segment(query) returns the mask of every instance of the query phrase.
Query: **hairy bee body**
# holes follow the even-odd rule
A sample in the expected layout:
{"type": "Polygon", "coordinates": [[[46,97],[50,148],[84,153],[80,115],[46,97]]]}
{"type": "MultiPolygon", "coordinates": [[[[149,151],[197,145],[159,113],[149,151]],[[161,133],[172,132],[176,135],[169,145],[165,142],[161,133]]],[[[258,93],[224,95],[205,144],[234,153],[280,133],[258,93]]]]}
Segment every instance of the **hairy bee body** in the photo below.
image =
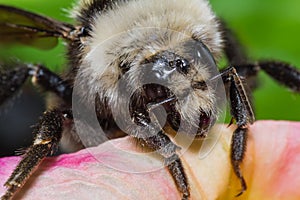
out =
{"type": "MultiPolygon", "coordinates": [[[[84,0],[73,10],[72,14],[77,20],[77,25],[85,27],[87,35],[81,38],[81,41],[75,42],[69,44],[69,58],[71,70],[67,77],[83,81],[79,85],[81,97],[87,102],[91,103],[95,101],[94,93],[98,93],[99,97],[97,105],[98,117],[105,129],[115,129],[116,125],[112,118],[111,109],[117,110],[124,109],[121,105],[119,95],[116,88],[121,77],[127,72],[130,85],[137,85],[141,78],[141,64],[147,59],[165,50],[169,50],[177,54],[184,54],[184,48],[177,48],[182,43],[191,39],[203,42],[216,60],[221,56],[222,48],[222,38],[218,22],[207,1],[201,0],[193,0],[188,3],[180,0],[173,0],[161,1],[157,0],[141,1],[98,1],[84,0]]],[[[192,122],[196,119],[199,120],[197,108],[201,108],[204,112],[216,115],[214,96],[213,92],[203,91],[196,91],[191,94],[189,99],[180,105],[175,105],[176,108],[183,107],[179,115],[197,126],[199,122],[192,122]]],[[[185,77],[180,77],[174,78],[174,75],[172,79],[173,84],[169,86],[174,92],[178,94],[190,87],[190,80],[185,77]]],[[[200,74],[199,81],[207,81],[211,76],[208,69],[201,65],[196,72],[200,74]]],[[[74,139],[75,143],[80,140],[74,139]]],[[[76,133],[72,134],[76,138],[76,133]]]]}

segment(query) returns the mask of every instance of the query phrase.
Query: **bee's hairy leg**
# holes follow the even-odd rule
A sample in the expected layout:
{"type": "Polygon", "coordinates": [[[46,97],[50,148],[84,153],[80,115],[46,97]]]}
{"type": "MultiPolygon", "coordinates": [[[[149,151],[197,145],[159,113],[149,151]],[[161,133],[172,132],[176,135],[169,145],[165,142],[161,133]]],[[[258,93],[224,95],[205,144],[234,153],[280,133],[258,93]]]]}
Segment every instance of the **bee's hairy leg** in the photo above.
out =
{"type": "MultiPolygon", "coordinates": [[[[258,71],[262,71],[266,73],[280,84],[281,84],[295,92],[300,93],[300,71],[295,67],[287,63],[278,61],[261,61],[251,64],[242,64],[238,66],[235,66],[236,69],[239,76],[243,77],[247,80],[252,79],[250,78],[257,76],[258,71]]],[[[250,80],[246,82],[249,84],[250,80]]],[[[255,88],[250,86],[252,89],[255,88]]]]}
{"type": "Polygon", "coordinates": [[[64,80],[58,75],[52,72],[48,69],[45,67],[41,65],[30,65],[28,66],[31,70],[30,71],[30,75],[32,76],[32,80],[34,84],[36,84],[40,86],[47,91],[49,91],[53,92],[67,102],[71,103],[72,99],[72,91],[73,91],[71,86],[68,82],[64,80]]]}
{"type": "Polygon", "coordinates": [[[144,144],[148,147],[152,149],[157,150],[158,153],[164,157],[165,163],[174,180],[177,187],[182,194],[182,199],[188,199],[190,195],[188,182],[187,177],[184,170],[183,165],[176,151],[178,148],[163,131],[159,131],[156,135],[141,139],[144,144]]]}
{"type": "Polygon", "coordinates": [[[280,83],[284,85],[294,91],[300,93],[300,71],[295,67],[283,62],[277,61],[260,61],[256,63],[251,63],[248,58],[243,47],[238,40],[234,33],[231,31],[223,20],[219,19],[221,29],[223,33],[224,43],[224,51],[227,58],[230,66],[234,66],[238,74],[246,79],[247,83],[251,89],[255,89],[257,86],[257,76],[258,72],[262,70],[274,79],[280,83]]]}
{"type": "Polygon", "coordinates": [[[70,111],[62,111],[54,109],[49,111],[44,112],[44,113],[35,127],[34,132],[33,130],[34,139],[32,144],[27,150],[13,172],[4,185],[7,187],[6,193],[1,197],[1,200],[6,200],[11,199],[16,192],[25,184],[27,180],[34,171],[46,156],[53,153],[56,149],[59,142],[61,138],[64,124],[65,120],[72,120],[72,115],[70,111]]]}
{"type": "Polygon", "coordinates": [[[182,162],[176,151],[181,148],[174,144],[158,124],[154,122],[154,125],[151,125],[148,116],[143,113],[136,113],[133,117],[135,122],[140,125],[140,129],[138,128],[133,130],[129,130],[128,133],[139,140],[140,144],[141,144],[153,150],[157,151],[164,159],[165,163],[167,166],[169,171],[172,176],[175,183],[178,189],[182,194],[182,200],[186,200],[189,199],[190,195],[188,179],[185,173],[184,168],[182,162]],[[141,131],[146,127],[147,131],[151,135],[145,135],[145,131],[141,131]]]}
{"type": "Polygon", "coordinates": [[[255,63],[259,68],[265,72],[271,77],[281,84],[298,93],[300,93],[300,71],[295,67],[283,62],[275,61],[262,61],[262,62],[255,63]]]}
{"type": "Polygon", "coordinates": [[[69,84],[57,75],[41,65],[17,64],[21,65],[12,69],[1,70],[0,75],[0,105],[6,101],[10,97],[22,86],[28,77],[32,77],[33,83],[34,83],[40,86],[45,90],[53,92],[63,99],[67,102],[71,102],[72,96],[72,89],[69,84]]]}
{"type": "Polygon", "coordinates": [[[229,84],[229,95],[231,111],[231,116],[236,120],[237,127],[233,134],[232,138],[231,149],[231,161],[233,168],[234,172],[240,181],[242,189],[237,195],[238,196],[242,194],[247,188],[246,183],[241,171],[240,166],[244,158],[245,152],[246,151],[247,137],[248,126],[254,122],[254,115],[249,101],[246,94],[242,83],[239,76],[234,68],[231,67],[223,71],[222,76],[223,80],[225,84],[229,84]]]}

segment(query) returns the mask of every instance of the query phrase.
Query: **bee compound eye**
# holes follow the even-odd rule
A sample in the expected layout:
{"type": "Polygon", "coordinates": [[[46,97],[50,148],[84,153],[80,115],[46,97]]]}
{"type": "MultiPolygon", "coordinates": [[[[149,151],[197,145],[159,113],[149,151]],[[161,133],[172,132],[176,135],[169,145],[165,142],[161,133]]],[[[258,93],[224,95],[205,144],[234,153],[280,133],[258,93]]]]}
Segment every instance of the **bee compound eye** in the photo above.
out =
{"type": "Polygon", "coordinates": [[[189,65],[188,61],[184,59],[178,58],[180,59],[176,59],[175,61],[175,65],[178,70],[183,73],[186,74],[188,73],[189,65]]]}

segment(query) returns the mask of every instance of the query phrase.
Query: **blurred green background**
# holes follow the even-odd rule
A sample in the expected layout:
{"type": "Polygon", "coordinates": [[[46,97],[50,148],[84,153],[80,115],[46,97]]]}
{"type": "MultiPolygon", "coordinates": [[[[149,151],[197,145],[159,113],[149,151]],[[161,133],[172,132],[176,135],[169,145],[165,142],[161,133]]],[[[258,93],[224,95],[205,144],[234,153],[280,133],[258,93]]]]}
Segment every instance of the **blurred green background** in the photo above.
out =
{"type": "MultiPolygon", "coordinates": [[[[252,59],[274,58],[290,62],[294,65],[300,66],[300,0],[242,0],[211,0],[212,8],[218,15],[225,19],[230,27],[235,31],[241,41],[245,46],[247,51],[252,59]]],[[[256,119],[271,119],[294,120],[300,121],[300,96],[292,93],[274,82],[268,77],[262,73],[260,75],[261,88],[254,93],[255,101],[256,119]]],[[[29,62],[36,62],[43,63],[57,71],[61,71],[65,62],[63,45],[62,44],[52,50],[48,51],[42,51],[30,48],[20,46],[13,48],[0,49],[0,55],[5,58],[12,57],[29,62]]],[[[67,15],[68,11],[76,1],[72,0],[59,0],[45,1],[39,0],[0,0],[0,4],[12,5],[35,12],[43,14],[64,21],[71,22],[67,15]]]]}

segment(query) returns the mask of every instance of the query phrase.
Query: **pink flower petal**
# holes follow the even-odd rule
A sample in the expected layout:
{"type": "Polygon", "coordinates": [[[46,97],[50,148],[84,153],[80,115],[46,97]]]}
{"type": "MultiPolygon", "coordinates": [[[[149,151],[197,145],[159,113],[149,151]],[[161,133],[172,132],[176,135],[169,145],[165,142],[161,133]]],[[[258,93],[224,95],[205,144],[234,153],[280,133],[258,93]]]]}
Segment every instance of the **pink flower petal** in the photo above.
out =
{"type": "MultiPolygon", "coordinates": [[[[131,138],[127,137],[107,142],[97,147],[83,150],[73,154],[67,154],[52,158],[47,158],[16,196],[16,199],[144,199],[180,199],[180,195],[177,190],[172,178],[158,157],[143,150],[131,138]]],[[[249,141],[246,156],[242,169],[248,184],[248,191],[237,199],[300,199],[300,123],[275,121],[258,121],[250,128],[249,141]]],[[[233,127],[228,128],[219,124],[208,137],[222,133],[221,137],[213,150],[203,157],[199,158],[200,141],[195,141],[187,152],[183,154],[183,162],[191,184],[191,191],[192,199],[233,199],[240,189],[239,181],[232,173],[229,157],[230,139],[233,127]]],[[[0,158],[0,185],[4,183],[21,157],[0,158]]],[[[0,194],[4,194],[5,188],[0,186],[0,194]]]]}

